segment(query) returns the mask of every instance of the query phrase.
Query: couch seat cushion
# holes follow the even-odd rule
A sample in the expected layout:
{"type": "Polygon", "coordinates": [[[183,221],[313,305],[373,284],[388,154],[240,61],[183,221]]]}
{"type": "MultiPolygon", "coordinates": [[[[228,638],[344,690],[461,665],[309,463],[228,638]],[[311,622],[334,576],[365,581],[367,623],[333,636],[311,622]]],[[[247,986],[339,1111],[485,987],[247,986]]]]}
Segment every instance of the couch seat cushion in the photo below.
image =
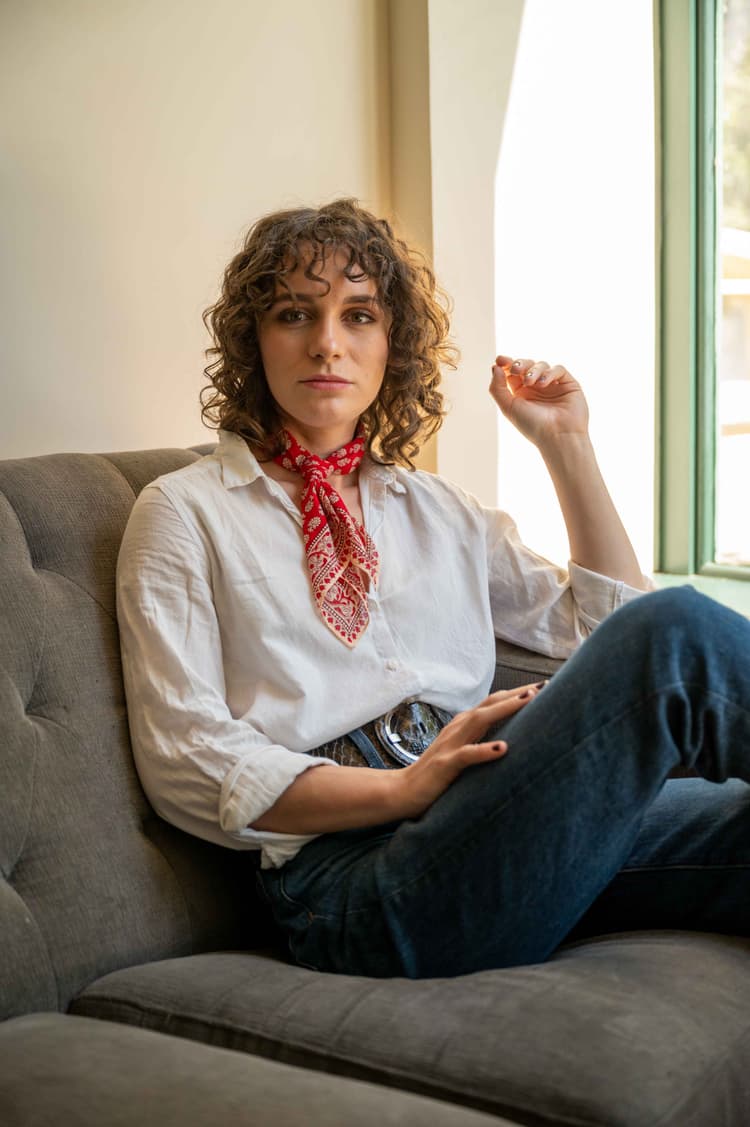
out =
{"type": "Polygon", "coordinates": [[[114,972],[93,983],[72,1005],[76,1013],[138,1025],[295,1064],[411,1090],[491,1112],[525,1124],[605,1124],[610,1127],[698,1127],[750,1123],[750,942],[727,937],[667,932],[612,936],[566,948],[544,965],[434,980],[372,979],[315,973],[263,954],[225,952],[174,959],[114,972]]]}
{"type": "Polygon", "coordinates": [[[261,1127],[439,1127],[516,1127],[473,1110],[452,1107],[434,1100],[347,1079],[330,1077],[293,1067],[126,1026],[53,1013],[40,1013],[0,1023],[0,1105],[3,1127],[261,1127]]]}

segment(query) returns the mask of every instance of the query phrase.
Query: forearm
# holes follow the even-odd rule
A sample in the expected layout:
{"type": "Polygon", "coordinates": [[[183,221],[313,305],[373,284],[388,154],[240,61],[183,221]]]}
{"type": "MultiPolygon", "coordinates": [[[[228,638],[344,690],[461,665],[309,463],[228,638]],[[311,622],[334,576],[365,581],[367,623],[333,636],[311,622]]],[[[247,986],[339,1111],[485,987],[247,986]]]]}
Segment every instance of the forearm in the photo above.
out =
{"type": "Polygon", "coordinates": [[[525,707],[541,690],[543,684],[535,683],[511,690],[501,690],[492,694],[476,706],[453,717],[415,763],[401,769],[385,770],[361,767],[321,767],[301,773],[266,813],[252,824],[251,829],[285,833],[325,833],[376,825],[418,817],[444,792],[467,767],[501,758],[507,752],[507,744],[501,740],[483,741],[483,736],[496,725],[525,707]]]}
{"type": "Polygon", "coordinates": [[[570,434],[559,436],[547,449],[540,449],[557,494],[569,538],[571,560],[589,570],[620,580],[637,589],[646,589],[645,582],[633,548],[604,482],[588,434],[570,434]]]}
{"type": "Polygon", "coordinates": [[[323,766],[301,773],[275,802],[250,828],[263,831],[300,834],[333,832],[381,824],[407,816],[406,806],[401,800],[397,777],[401,772],[361,767],[343,767],[331,768],[323,766]]]}

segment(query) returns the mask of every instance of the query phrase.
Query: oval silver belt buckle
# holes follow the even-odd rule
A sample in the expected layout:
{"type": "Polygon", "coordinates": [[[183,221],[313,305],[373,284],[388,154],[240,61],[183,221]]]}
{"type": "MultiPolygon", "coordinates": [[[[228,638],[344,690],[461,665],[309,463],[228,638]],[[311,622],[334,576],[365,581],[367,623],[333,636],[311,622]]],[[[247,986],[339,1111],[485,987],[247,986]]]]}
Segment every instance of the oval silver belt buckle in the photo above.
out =
{"type": "Polygon", "coordinates": [[[428,706],[417,701],[407,700],[375,721],[375,728],[379,740],[396,761],[407,766],[416,762],[438,732],[429,732],[428,727],[434,726],[434,720],[428,706]],[[412,730],[415,738],[409,742],[417,746],[417,750],[411,750],[397,728],[397,718],[405,709],[407,713],[405,720],[407,727],[412,730]],[[428,723],[426,726],[423,714],[424,709],[428,710],[428,723]]]}
{"type": "Polygon", "coordinates": [[[397,710],[392,710],[374,722],[378,737],[385,749],[399,762],[407,766],[413,764],[420,756],[411,752],[405,747],[397,730],[393,728],[392,723],[394,715],[397,710]]]}

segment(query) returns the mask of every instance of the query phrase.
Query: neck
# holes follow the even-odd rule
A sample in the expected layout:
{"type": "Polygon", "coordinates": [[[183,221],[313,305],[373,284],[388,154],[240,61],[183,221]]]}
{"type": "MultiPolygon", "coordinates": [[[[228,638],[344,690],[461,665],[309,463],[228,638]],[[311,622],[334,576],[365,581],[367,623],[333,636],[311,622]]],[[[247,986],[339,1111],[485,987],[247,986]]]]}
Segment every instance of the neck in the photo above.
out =
{"type": "Polygon", "coordinates": [[[289,426],[285,427],[302,448],[322,459],[326,459],[334,452],[351,441],[355,437],[356,427],[345,430],[329,431],[307,430],[299,426],[289,426]]]}

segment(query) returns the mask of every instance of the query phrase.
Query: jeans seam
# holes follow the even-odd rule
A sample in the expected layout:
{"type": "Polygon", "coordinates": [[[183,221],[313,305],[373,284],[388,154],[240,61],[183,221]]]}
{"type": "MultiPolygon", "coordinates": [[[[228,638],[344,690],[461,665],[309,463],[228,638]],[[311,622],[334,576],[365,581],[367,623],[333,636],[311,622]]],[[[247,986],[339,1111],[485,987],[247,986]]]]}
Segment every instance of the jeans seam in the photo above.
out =
{"type": "Polygon", "coordinates": [[[740,864],[698,864],[676,863],[674,864],[664,864],[644,865],[624,866],[618,870],[618,874],[633,873],[642,873],[676,871],[702,871],[707,870],[711,871],[738,870],[750,869],[750,863],[740,864]]]}
{"type": "MultiPolygon", "coordinates": [[[[372,912],[382,902],[382,898],[378,898],[372,902],[360,908],[348,909],[344,912],[324,913],[313,910],[308,904],[289,895],[285,886],[285,875],[282,870],[279,874],[278,885],[279,891],[284,900],[293,907],[304,912],[308,919],[308,926],[315,920],[327,921],[334,920],[339,920],[363,913],[372,912]]],[[[381,842],[390,840],[393,834],[389,833],[376,838],[372,845],[376,845],[381,842]]]]}
{"type": "Polygon", "coordinates": [[[283,874],[279,880],[278,886],[281,896],[287,903],[296,909],[300,909],[304,911],[306,915],[314,917],[314,914],[308,906],[302,902],[295,899],[288,894],[285,887],[283,874]]]}

